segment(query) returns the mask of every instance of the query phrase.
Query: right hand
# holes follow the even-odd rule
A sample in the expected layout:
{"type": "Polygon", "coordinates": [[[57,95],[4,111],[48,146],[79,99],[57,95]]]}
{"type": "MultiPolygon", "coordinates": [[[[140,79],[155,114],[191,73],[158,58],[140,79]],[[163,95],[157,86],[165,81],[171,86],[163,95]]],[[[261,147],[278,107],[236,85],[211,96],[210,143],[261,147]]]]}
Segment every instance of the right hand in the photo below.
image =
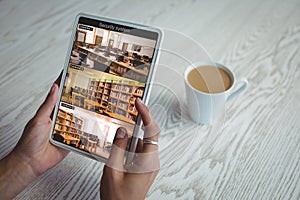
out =
{"type": "MultiPolygon", "coordinates": [[[[160,164],[159,165],[158,149],[158,145],[148,144],[143,144],[143,140],[139,139],[136,151],[136,155],[131,166],[124,166],[124,157],[128,140],[127,132],[125,128],[119,128],[116,134],[112,151],[110,157],[103,170],[103,174],[101,179],[100,192],[101,199],[105,200],[120,199],[144,199],[146,195],[158,173],[160,164]]],[[[135,103],[137,109],[141,115],[144,127],[144,139],[146,138],[153,141],[158,141],[158,136],[159,130],[155,122],[151,117],[148,109],[145,104],[142,103],[140,99],[137,99],[135,103]]]]}

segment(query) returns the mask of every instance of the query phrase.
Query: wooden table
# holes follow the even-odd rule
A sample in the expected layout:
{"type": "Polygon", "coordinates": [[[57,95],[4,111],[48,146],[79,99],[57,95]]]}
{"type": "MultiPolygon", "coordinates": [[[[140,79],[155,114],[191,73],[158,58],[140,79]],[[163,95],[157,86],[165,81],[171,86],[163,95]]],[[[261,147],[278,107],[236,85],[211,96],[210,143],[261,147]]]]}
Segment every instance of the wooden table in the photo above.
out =
{"type": "Polygon", "coordinates": [[[84,50],[88,51],[88,52],[100,57],[102,58],[100,59],[103,59],[107,61],[111,61],[111,60],[115,59],[115,56],[106,56],[105,57],[104,52],[97,52],[93,49],[91,48],[87,48],[82,46],[78,46],[79,48],[84,50]]]}
{"type": "Polygon", "coordinates": [[[68,145],[69,144],[73,141],[76,141],[76,145],[77,143],[80,139],[74,137],[70,135],[64,134],[60,134],[63,136],[64,140],[64,143],[65,141],[68,145]]]}
{"type": "Polygon", "coordinates": [[[102,105],[95,101],[90,100],[86,99],[84,99],[84,108],[88,109],[89,111],[91,108],[91,107],[95,109],[95,107],[102,107],[102,105]]]}
{"type": "Polygon", "coordinates": [[[97,52],[93,49],[80,46],[77,46],[80,48],[85,50],[102,58],[112,62],[120,66],[137,73],[143,75],[143,76],[147,76],[148,72],[147,67],[149,67],[149,64],[145,63],[146,68],[142,70],[143,69],[136,69],[132,66],[127,63],[123,62],[119,62],[115,60],[115,56],[106,57],[103,52],[97,52]]]}
{"type": "Polygon", "coordinates": [[[143,69],[137,69],[131,65],[127,63],[123,62],[114,61],[112,62],[120,66],[127,68],[127,69],[142,75],[147,76],[148,74],[147,66],[148,68],[149,66],[150,65],[145,63],[144,66],[145,64],[145,68],[143,69]]]}
{"type": "MultiPolygon", "coordinates": [[[[220,129],[216,131],[215,127],[198,126],[187,118],[185,92],[182,76],[186,63],[175,63],[170,56],[162,55],[160,60],[165,63],[169,62],[168,67],[159,66],[155,78],[150,109],[161,128],[160,143],[160,157],[162,167],[146,198],[153,200],[162,199],[231,199],[300,199],[300,100],[300,0],[281,0],[204,1],[176,1],[172,0],[160,1],[45,1],[36,0],[20,1],[1,0],[0,5],[1,24],[0,35],[0,58],[1,62],[0,87],[0,157],[4,157],[16,144],[27,121],[32,117],[47,94],[52,83],[60,72],[64,62],[71,31],[72,23],[77,13],[85,12],[177,30],[186,34],[204,47],[213,59],[230,67],[239,77],[243,76],[249,79],[249,89],[233,101],[227,104],[226,115],[220,129]]],[[[66,159],[33,182],[15,199],[99,199],[99,187],[103,164],[70,152],[66,159]]],[[[191,52],[191,44],[183,41],[179,38],[173,37],[174,49],[191,52]]]]}

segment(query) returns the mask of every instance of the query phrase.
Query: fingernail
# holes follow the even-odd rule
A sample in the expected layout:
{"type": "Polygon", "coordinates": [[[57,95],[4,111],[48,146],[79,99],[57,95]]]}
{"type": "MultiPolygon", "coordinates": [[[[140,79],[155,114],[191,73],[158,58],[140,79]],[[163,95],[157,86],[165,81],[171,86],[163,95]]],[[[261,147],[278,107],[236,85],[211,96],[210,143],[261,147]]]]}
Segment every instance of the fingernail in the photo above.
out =
{"type": "Polygon", "coordinates": [[[54,92],[55,88],[55,84],[53,84],[51,88],[50,93],[51,94],[54,92]]]}
{"type": "Polygon", "coordinates": [[[121,139],[125,138],[127,134],[127,130],[125,128],[121,127],[119,127],[117,131],[116,137],[117,139],[121,139]]]}
{"type": "Polygon", "coordinates": [[[139,98],[136,99],[141,103],[144,104],[144,102],[139,98]]]}

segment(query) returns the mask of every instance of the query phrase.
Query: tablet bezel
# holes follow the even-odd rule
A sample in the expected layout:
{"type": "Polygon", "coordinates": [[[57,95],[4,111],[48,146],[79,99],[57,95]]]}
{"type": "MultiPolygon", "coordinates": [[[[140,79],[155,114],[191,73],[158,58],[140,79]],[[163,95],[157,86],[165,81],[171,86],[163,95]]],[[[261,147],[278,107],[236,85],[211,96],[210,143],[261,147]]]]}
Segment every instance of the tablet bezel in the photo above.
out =
{"type": "MultiPolygon", "coordinates": [[[[153,81],[157,63],[159,56],[159,51],[163,35],[161,30],[158,28],[152,27],[124,21],[117,19],[108,18],[100,16],[96,16],[84,13],[79,13],[76,17],[75,21],[73,25],[72,32],[66,57],[62,76],[60,84],[58,100],[55,107],[52,122],[51,130],[49,135],[49,139],[51,143],[62,148],[75,152],[98,161],[105,162],[107,161],[107,158],[96,155],[88,152],[82,151],[76,148],[54,140],[52,136],[56,122],[56,119],[61,100],[63,89],[62,85],[64,85],[65,81],[71,54],[74,42],[79,21],[81,17],[87,18],[91,20],[106,22],[128,27],[144,31],[150,31],[158,34],[155,46],[155,50],[153,55],[152,60],[146,82],[145,83],[145,87],[144,94],[141,100],[147,105],[149,100],[149,96],[151,89],[151,82],[153,81]]],[[[132,138],[129,150],[129,152],[135,152],[136,146],[137,146],[138,138],[142,137],[141,131],[142,121],[140,114],[139,113],[133,131],[132,138]]],[[[131,162],[133,158],[133,153],[127,154],[126,163],[131,162]]]]}

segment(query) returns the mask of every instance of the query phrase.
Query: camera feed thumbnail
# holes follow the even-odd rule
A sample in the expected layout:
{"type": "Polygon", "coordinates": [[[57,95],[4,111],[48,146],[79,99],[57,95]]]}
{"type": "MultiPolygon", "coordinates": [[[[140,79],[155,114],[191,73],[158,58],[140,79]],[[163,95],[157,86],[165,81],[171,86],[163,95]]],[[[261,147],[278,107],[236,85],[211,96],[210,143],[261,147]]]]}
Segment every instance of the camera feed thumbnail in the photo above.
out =
{"type": "Polygon", "coordinates": [[[127,129],[130,141],[137,118],[138,113],[135,107],[135,102],[136,98],[142,98],[145,91],[145,83],[147,79],[151,64],[156,42],[156,40],[145,38],[86,25],[79,24],[77,30],[74,44],[72,50],[67,73],[64,84],[60,104],[52,137],[55,140],[84,151],[108,158],[115,134],[118,127],[123,127],[127,129]]]}

